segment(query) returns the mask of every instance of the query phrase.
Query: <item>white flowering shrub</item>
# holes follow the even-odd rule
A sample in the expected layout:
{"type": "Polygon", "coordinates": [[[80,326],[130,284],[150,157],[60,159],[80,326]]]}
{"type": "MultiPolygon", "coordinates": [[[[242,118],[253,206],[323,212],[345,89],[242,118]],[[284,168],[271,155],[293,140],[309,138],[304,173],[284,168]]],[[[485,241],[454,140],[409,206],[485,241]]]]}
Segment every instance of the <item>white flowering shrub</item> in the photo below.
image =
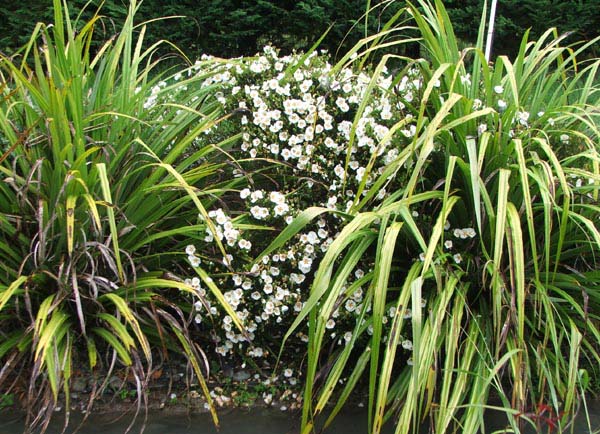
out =
{"type": "MultiPolygon", "coordinates": [[[[334,74],[326,56],[313,53],[309,56],[295,55],[280,57],[274,49],[266,47],[262,55],[249,59],[238,59],[222,64],[218,73],[210,75],[203,85],[214,87],[214,96],[229,118],[198,139],[202,141],[220,140],[232,131],[239,131],[239,142],[229,150],[236,162],[229,175],[241,179],[242,187],[217,201],[208,215],[216,227],[212,230],[206,224],[205,229],[187,249],[189,265],[209,271],[247,329],[246,335],[236,328],[231,317],[221,311],[198,277],[187,279],[199,295],[194,302],[194,317],[198,328],[211,334],[218,355],[250,360],[259,367],[274,360],[283,336],[309,296],[309,288],[317,265],[332,242],[345,215],[366,204],[375,208],[391,195],[402,191],[407,176],[398,171],[391,173],[383,184],[373,185],[411,142],[416,129],[412,108],[422,93],[422,79],[415,68],[398,77],[386,72],[373,79],[369,74],[345,68],[334,74]],[[254,259],[303,210],[311,206],[322,207],[325,211],[277,252],[254,259]],[[214,246],[215,236],[224,244],[226,257],[214,246]]],[[[364,283],[372,265],[373,255],[366,255],[344,288],[326,328],[334,345],[343,345],[351,340],[351,332],[363,310],[364,283]]],[[[298,366],[292,365],[301,359],[308,337],[302,329],[286,345],[286,383],[296,384],[298,366]]],[[[476,237],[472,228],[455,229],[446,227],[458,242],[476,237]]],[[[459,264],[463,257],[454,251],[450,234],[445,245],[452,261],[459,264]]],[[[422,225],[430,225],[428,214],[414,210],[413,215],[422,225]]],[[[409,335],[401,340],[408,363],[412,346],[409,335]]],[[[191,71],[202,75],[203,67],[197,66],[191,71]]],[[[394,316],[395,308],[389,305],[389,318],[394,316]]],[[[404,166],[407,174],[412,163],[409,159],[404,166]]],[[[419,254],[413,254],[407,261],[419,260],[419,254]]]]}

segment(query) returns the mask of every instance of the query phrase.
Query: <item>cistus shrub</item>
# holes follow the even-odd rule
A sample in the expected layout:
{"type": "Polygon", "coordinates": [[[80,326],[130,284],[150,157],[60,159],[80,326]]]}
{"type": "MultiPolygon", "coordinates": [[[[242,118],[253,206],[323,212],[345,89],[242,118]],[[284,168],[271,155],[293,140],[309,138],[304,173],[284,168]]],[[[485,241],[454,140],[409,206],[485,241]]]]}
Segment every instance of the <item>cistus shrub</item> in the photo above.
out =
{"type": "MultiPolygon", "coordinates": [[[[214,302],[197,276],[186,280],[203,297],[195,301],[197,329],[213,334],[216,353],[239,360],[251,359],[259,366],[275,363],[281,339],[308,299],[315,268],[333,241],[345,216],[366,204],[377,207],[386,199],[402,190],[412,160],[393,172],[384,173],[410,144],[415,132],[415,110],[422,92],[423,80],[417,69],[408,68],[401,74],[383,73],[376,77],[368,72],[344,68],[334,73],[325,53],[317,53],[280,56],[274,48],[266,47],[260,55],[223,64],[202,85],[214,88],[214,98],[222,104],[223,112],[232,116],[198,139],[210,142],[224,131],[238,131],[237,142],[229,151],[236,162],[231,167],[231,176],[244,180],[237,189],[223,196],[208,213],[216,227],[216,235],[224,244],[227,257],[214,249],[213,232],[208,228],[192,237],[186,251],[191,268],[203,264],[247,328],[247,336],[235,329],[230,316],[213,306],[214,302]],[[314,222],[296,234],[289,242],[261,255],[273,238],[290,225],[308,207],[313,207],[314,222]]],[[[356,322],[363,313],[364,276],[371,271],[372,260],[364,259],[345,286],[327,326],[328,336],[334,345],[346,345],[356,322]]],[[[297,372],[304,353],[302,342],[307,341],[305,328],[295,333],[290,344],[296,351],[286,352],[284,364],[297,372]]],[[[191,74],[203,73],[202,68],[191,68],[191,74]]],[[[292,377],[285,380],[294,384],[298,378],[292,377]]]]}

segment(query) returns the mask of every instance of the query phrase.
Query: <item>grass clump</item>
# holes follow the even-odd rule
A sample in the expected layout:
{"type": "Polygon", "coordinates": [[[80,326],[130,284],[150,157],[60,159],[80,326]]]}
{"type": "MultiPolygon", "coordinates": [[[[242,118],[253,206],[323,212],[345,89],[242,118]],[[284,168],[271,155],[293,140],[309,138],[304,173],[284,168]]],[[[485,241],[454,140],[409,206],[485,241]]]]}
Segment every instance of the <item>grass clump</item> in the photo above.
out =
{"type": "MultiPolygon", "coordinates": [[[[66,3],[54,0],[54,25],[38,24],[21,58],[0,57],[0,122],[0,250],[3,259],[0,265],[0,359],[3,365],[0,381],[3,390],[11,390],[19,379],[27,378],[22,399],[28,411],[28,424],[45,426],[61,398],[69,409],[69,389],[75,367],[85,366],[98,379],[89,404],[102,393],[114,367],[129,367],[135,380],[139,409],[155,364],[174,350],[187,357],[201,383],[208,402],[212,403],[204,379],[202,349],[189,337],[187,310],[179,306],[196,290],[165,270],[173,270],[173,258],[182,253],[189,222],[196,222],[198,214],[206,215],[203,203],[210,203],[233,183],[219,179],[222,162],[212,157],[224,144],[202,142],[191,154],[189,150],[200,134],[218,122],[216,106],[206,99],[211,89],[197,89],[185,71],[156,72],[161,60],[154,57],[160,42],[142,50],[146,26],[133,22],[138,6],[133,0],[120,32],[93,52],[89,50],[101,18],[98,11],[88,23],[70,21],[66,3]],[[179,101],[171,102],[167,96],[179,91],[179,101]]],[[[201,225],[211,227],[209,218],[201,225]]]]}

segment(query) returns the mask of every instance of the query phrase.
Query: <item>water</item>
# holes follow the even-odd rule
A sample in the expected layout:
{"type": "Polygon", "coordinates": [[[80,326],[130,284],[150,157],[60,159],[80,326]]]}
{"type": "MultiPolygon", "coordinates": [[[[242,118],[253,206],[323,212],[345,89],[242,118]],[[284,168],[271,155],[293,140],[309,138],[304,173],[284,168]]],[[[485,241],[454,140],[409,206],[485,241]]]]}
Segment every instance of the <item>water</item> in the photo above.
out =
{"type": "MultiPolygon", "coordinates": [[[[219,412],[220,430],[215,429],[209,414],[198,414],[192,415],[184,414],[176,415],[157,412],[148,415],[144,434],[298,434],[300,425],[298,413],[285,412],[271,409],[253,409],[248,411],[240,410],[223,411],[219,412]]],[[[123,434],[133,419],[127,414],[115,421],[115,417],[103,416],[89,417],[79,434],[123,434]]],[[[338,417],[331,428],[326,431],[327,434],[364,434],[367,430],[367,418],[365,413],[363,409],[359,412],[345,412],[338,417]]],[[[23,429],[23,421],[14,416],[11,421],[5,417],[0,420],[0,434],[21,434],[23,429]]],[[[51,425],[48,434],[61,434],[63,419],[57,418],[51,425]]],[[[139,433],[143,417],[139,417],[130,432],[134,434],[139,433]]],[[[77,426],[80,418],[72,417],[72,429],[77,426]]],[[[384,430],[385,434],[393,434],[393,427],[389,426],[384,430]]]]}
{"type": "MultiPolygon", "coordinates": [[[[184,414],[169,414],[158,412],[149,414],[144,433],[149,434],[299,434],[299,417],[297,413],[286,412],[270,409],[254,409],[250,410],[233,410],[219,413],[222,428],[218,431],[212,424],[209,414],[188,415],[184,414]]],[[[131,422],[131,416],[125,415],[117,420],[113,417],[105,416],[94,416],[89,418],[79,433],[84,434],[123,434],[131,422]]],[[[339,416],[332,427],[327,430],[324,434],[365,434],[367,430],[367,418],[363,408],[355,411],[346,411],[339,416]]],[[[592,431],[588,429],[587,421],[581,415],[577,420],[572,432],[576,434],[600,433],[600,401],[590,403],[590,423],[592,431]]],[[[0,434],[20,434],[24,431],[22,419],[17,416],[5,413],[0,416],[0,434]]],[[[502,428],[506,419],[491,414],[488,418],[488,433],[502,428]]],[[[59,417],[48,429],[48,434],[60,434],[62,430],[62,422],[59,417]]],[[[142,418],[140,417],[130,432],[134,434],[139,432],[142,418]]],[[[385,434],[394,433],[394,427],[389,425],[383,428],[385,434]]],[[[71,428],[77,427],[77,418],[73,416],[71,428]]],[[[536,433],[534,429],[526,432],[536,433]]]]}

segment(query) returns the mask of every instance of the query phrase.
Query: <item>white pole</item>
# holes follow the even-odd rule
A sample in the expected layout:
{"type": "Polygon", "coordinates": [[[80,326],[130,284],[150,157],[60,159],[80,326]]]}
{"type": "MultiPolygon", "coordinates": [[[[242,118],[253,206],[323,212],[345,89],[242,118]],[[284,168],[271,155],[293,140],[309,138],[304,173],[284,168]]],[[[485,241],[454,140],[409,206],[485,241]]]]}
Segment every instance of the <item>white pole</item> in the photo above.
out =
{"type": "Polygon", "coordinates": [[[488,27],[487,39],[486,43],[485,52],[485,59],[489,64],[490,59],[494,29],[495,16],[496,12],[497,0],[492,0],[491,5],[490,17],[488,27]]]}

